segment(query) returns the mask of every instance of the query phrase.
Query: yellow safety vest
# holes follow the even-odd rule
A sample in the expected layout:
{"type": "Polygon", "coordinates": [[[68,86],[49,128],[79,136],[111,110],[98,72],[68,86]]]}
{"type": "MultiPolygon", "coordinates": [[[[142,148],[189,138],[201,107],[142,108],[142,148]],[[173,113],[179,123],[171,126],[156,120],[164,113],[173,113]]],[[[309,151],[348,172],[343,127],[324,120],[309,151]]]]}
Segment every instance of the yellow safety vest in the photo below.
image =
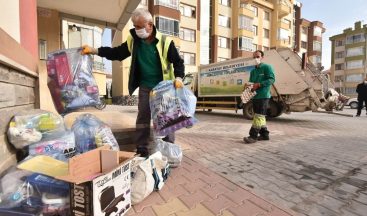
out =
{"type": "MultiPolygon", "coordinates": [[[[169,62],[167,56],[168,51],[170,43],[171,43],[172,39],[168,37],[162,35],[160,32],[156,31],[156,36],[154,36],[158,39],[158,43],[156,45],[159,55],[162,68],[163,76],[163,80],[174,80],[175,78],[174,73],[174,69],[172,63],[169,62]]],[[[128,49],[132,56],[133,45],[134,43],[134,38],[129,33],[127,40],[128,49]]]]}

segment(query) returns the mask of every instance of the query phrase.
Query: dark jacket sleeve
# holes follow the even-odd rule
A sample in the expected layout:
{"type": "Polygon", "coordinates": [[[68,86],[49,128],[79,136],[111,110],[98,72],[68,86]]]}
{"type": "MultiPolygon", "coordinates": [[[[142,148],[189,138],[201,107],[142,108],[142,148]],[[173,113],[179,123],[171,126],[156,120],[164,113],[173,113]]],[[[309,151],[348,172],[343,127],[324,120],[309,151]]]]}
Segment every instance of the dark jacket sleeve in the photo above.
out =
{"type": "Polygon", "coordinates": [[[173,64],[174,72],[175,77],[179,77],[183,78],[185,74],[185,68],[183,59],[181,59],[173,41],[171,41],[168,51],[167,55],[168,61],[172,63],[173,64]]]}
{"type": "Polygon", "coordinates": [[[102,47],[98,48],[98,54],[99,56],[107,58],[109,60],[117,60],[121,61],[130,56],[131,55],[128,49],[127,42],[124,42],[124,43],[117,47],[112,47],[114,48],[108,47],[102,47]]]}
{"type": "Polygon", "coordinates": [[[356,90],[356,91],[359,95],[360,91],[360,86],[362,85],[358,84],[356,90]]]}

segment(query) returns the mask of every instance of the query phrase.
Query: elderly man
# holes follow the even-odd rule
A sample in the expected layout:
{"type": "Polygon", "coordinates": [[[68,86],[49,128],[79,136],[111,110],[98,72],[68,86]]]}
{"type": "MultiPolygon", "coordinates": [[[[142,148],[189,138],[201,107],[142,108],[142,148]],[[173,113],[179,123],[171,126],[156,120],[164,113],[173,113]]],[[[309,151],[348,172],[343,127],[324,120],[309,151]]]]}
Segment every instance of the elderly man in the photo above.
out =
{"type": "MultiPolygon", "coordinates": [[[[136,122],[136,129],[137,135],[136,139],[137,147],[137,153],[144,157],[149,156],[149,143],[150,131],[151,113],[149,103],[149,94],[152,88],[156,86],[161,80],[174,80],[174,84],[177,89],[183,87],[182,79],[184,76],[184,66],[183,61],[180,57],[178,52],[172,39],[161,34],[154,26],[152,16],[149,11],[143,8],[139,8],[132,12],[131,19],[135,28],[131,29],[126,41],[117,47],[101,47],[97,49],[87,46],[83,46],[82,54],[96,54],[102,57],[105,57],[110,60],[116,60],[121,61],[130,56],[131,56],[131,63],[128,86],[130,96],[139,86],[139,93],[138,114],[136,122]]],[[[169,142],[174,142],[174,135],[173,132],[164,139],[169,142]]]]}

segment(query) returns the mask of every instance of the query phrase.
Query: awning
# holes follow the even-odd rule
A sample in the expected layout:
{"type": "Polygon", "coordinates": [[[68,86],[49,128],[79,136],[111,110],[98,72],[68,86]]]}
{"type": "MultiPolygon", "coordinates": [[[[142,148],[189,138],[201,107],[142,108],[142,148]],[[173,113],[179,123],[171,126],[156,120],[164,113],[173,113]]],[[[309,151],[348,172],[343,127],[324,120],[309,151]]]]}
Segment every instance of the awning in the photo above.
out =
{"type": "Polygon", "coordinates": [[[71,19],[76,20],[84,24],[93,24],[107,27],[121,30],[126,24],[130,18],[132,12],[136,9],[140,2],[141,1],[135,0],[37,0],[37,6],[44,8],[52,9],[56,10],[60,12],[62,17],[71,19]]]}

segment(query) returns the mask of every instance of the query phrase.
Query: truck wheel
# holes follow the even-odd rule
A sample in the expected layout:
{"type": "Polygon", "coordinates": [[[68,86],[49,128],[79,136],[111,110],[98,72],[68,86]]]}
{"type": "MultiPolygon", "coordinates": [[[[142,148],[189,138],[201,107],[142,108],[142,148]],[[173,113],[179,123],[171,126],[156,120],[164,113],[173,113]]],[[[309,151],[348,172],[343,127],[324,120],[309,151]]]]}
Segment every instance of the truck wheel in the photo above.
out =
{"type": "Polygon", "coordinates": [[[251,120],[253,119],[254,115],[252,102],[249,102],[243,105],[243,115],[246,119],[251,120]]]}
{"type": "Polygon", "coordinates": [[[282,110],[278,103],[277,103],[272,100],[269,101],[269,106],[267,112],[267,116],[271,118],[274,118],[280,116],[282,114],[282,110]]]}

